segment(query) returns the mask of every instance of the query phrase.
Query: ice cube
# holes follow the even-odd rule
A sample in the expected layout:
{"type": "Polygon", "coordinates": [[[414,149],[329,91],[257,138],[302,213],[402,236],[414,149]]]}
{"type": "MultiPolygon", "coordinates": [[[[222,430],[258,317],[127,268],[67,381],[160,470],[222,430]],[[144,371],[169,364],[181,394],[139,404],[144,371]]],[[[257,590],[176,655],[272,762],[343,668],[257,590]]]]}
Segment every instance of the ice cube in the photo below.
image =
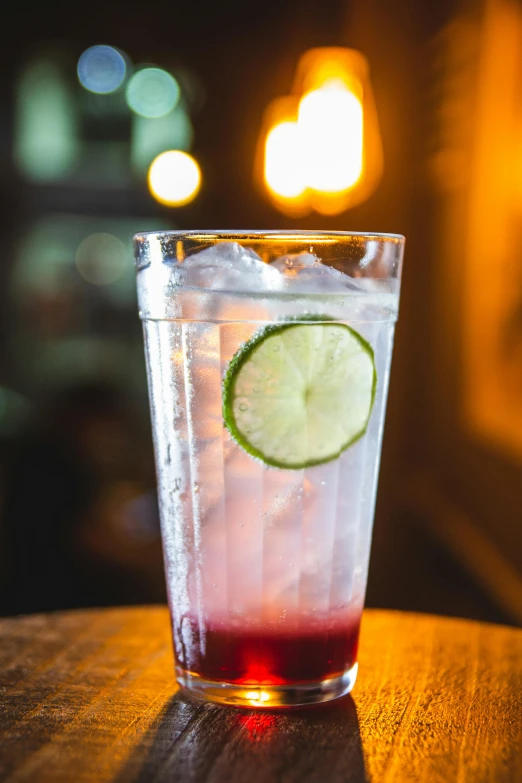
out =
{"type": "Polygon", "coordinates": [[[272,263],[271,267],[276,269],[283,275],[284,289],[290,292],[320,293],[327,292],[345,293],[349,291],[359,291],[359,287],[351,277],[334,268],[322,263],[318,257],[310,253],[303,252],[299,254],[282,256],[272,263]]]}
{"type": "Polygon", "coordinates": [[[266,263],[251,249],[234,242],[221,242],[198,253],[187,257],[182,263],[176,266],[176,274],[179,283],[185,286],[204,287],[205,289],[244,292],[271,290],[278,290],[282,283],[282,277],[278,269],[266,263]]]}

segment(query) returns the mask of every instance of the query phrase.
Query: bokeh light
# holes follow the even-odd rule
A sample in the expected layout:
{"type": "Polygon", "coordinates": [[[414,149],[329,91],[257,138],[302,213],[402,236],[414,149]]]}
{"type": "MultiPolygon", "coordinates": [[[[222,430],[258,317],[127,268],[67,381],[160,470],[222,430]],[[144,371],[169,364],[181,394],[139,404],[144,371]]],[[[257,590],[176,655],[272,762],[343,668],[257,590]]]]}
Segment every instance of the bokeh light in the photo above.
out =
{"type": "Polygon", "coordinates": [[[262,180],[270,200],[284,215],[303,216],[313,211],[323,215],[337,215],[368,198],[375,190],[382,176],[383,162],[382,143],[366,58],[358,51],[342,47],[322,47],[306,51],[299,61],[291,94],[273,99],[264,113],[255,167],[256,177],[262,180]]]}
{"type": "Polygon", "coordinates": [[[74,167],[79,153],[77,120],[75,110],[74,95],[58,64],[48,59],[38,59],[28,64],[21,75],[17,86],[15,136],[14,143],[16,161],[20,169],[26,177],[36,182],[56,181],[66,177],[74,167]]]}
{"type": "Polygon", "coordinates": [[[285,198],[295,198],[301,195],[306,188],[307,184],[303,169],[299,129],[297,123],[288,121],[277,124],[268,133],[265,144],[265,179],[268,186],[273,192],[285,198]]]}
{"type": "Polygon", "coordinates": [[[105,45],[95,45],[83,52],[79,59],[77,68],[78,78],[83,87],[91,92],[99,94],[108,94],[114,92],[123,84],[127,70],[125,60],[121,53],[113,47],[105,45]]]}
{"type": "Polygon", "coordinates": [[[156,118],[164,116],[173,110],[180,98],[180,88],[174,77],[161,68],[147,67],[139,70],[129,79],[126,90],[126,97],[128,105],[136,114],[149,118],[156,118]]]}
{"type": "Polygon", "coordinates": [[[177,150],[169,150],[158,155],[154,160],[149,168],[148,181],[150,191],[154,198],[161,203],[173,206],[182,206],[192,201],[200,190],[201,182],[201,172],[198,163],[190,154],[177,150]]]}
{"type": "Polygon", "coordinates": [[[341,81],[335,80],[304,95],[299,104],[298,124],[303,154],[302,164],[305,169],[305,176],[308,186],[317,191],[331,193],[341,192],[353,186],[361,176],[363,165],[363,109],[360,99],[341,81]]]}
{"type": "Polygon", "coordinates": [[[121,240],[112,234],[104,233],[93,233],[84,239],[78,247],[76,255],[76,265],[79,273],[86,281],[94,285],[101,286],[109,285],[117,281],[124,273],[128,259],[127,249],[121,240]]]}
{"type": "MultiPolygon", "coordinates": [[[[275,121],[267,132],[264,148],[264,177],[266,185],[279,204],[287,211],[292,207],[299,208],[316,194],[320,195],[327,194],[329,198],[346,192],[358,182],[363,170],[363,110],[360,98],[341,80],[330,80],[319,88],[305,93],[300,100],[292,117],[290,102],[277,101],[270,113],[275,117],[279,113],[287,116],[275,121]]],[[[330,205],[321,203],[320,211],[327,213],[330,205]]],[[[333,214],[337,208],[337,204],[332,202],[333,214]]]]}

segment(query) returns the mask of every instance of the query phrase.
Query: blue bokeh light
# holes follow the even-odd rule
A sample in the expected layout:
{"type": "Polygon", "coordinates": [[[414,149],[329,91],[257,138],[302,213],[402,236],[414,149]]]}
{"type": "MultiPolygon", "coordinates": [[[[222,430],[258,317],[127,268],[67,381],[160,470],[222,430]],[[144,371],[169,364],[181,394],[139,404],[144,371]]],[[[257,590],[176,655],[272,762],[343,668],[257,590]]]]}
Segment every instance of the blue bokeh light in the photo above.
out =
{"type": "Polygon", "coordinates": [[[121,53],[113,47],[105,45],[95,45],[84,51],[78,61],[77,71],[79,80],[83,87],[91,92],[99,94],[109,94],[118,89],[124,81],[127,68],[125,60],[121,53]]]}

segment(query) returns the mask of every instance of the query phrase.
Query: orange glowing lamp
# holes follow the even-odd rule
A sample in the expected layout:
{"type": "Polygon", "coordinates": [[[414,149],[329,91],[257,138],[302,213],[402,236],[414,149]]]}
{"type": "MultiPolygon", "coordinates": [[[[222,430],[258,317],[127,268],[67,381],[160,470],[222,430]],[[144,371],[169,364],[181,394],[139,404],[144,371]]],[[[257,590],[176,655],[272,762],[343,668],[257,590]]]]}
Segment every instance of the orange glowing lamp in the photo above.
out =
{"type": "Polygon", "coordinates": [[[304,216],[308,211],[307,183],[304,177],[305,173],[302,166],[299,131],[297,124],[299,99],[293,96],[286,96],[274,100],[265,111],[258,154],[257,167],[261,169],[261,176],[271,201],[284,213],[294,217],[304,216]]]}
{"type": "Polygon", "coordinates": [[[262,167],[264,187],[270,199],[280,211],[293,216],[305,215],[313,210],[321,214],[338,214],[366,199],[375,189],[382,174],[382,149],[377,117],[370,84],[367,62],[359,52],[342,48],[321,48],[308,51],[299,62],[292,96],[276,99],[265,112],[260,144],[262,167]]]}

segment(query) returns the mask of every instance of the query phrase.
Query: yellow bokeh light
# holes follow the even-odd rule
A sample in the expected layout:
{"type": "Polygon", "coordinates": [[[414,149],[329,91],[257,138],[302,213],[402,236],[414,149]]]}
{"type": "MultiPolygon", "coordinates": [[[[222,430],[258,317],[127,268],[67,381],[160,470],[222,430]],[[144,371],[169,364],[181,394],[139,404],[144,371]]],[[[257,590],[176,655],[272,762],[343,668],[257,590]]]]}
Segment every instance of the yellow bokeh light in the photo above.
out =
{"type": "Polygon", "coordinates": [[[329,47],[310,50],[303,55],[298,64],[292,94],[274,100],[266,110],[257,155],[256,176],[261,175],[270,199],[281,212],[290,215],[305,215],[312,210],[325,215],[338,214],[368,198],[374,191],[382,177],[382,147],[376,110],[374,104],[367,61],[361,53],[350,49],[329,47]]]}
{"type": "Polygon", "coordinates": [[[300,101],[298,117],[298,127],[303,157],[302,164],[307,184],[312,189],[320,192],[337,193],[347,190],[355,185],[361,176],[363,167],[363,111],[361,101],[343,82],[338,80],[327,83],[322,88],[306,93],[300,101]]]}
{"type": "Polygon", "coordinates": [[[301,200],[308,189],[320,193],[337,194],[349,190],[358,182],[363,170],[363,111],[360,99],[342,80],[331,80],[320,88],[306,93],[299,102],[296,121],[286,120],[275,123],[266,136],[264,155],[264,175],[266,184],[275,196],[288,200],[301,200]]]}
{"type": "Polygon", "coordinates": [[[148,179],[149,190],[154,198],[161,203],[170,206],[182,206],[192,201],[199,192],[201,185],[201,170],[196,160],[190,154],[177,150],[170,150],[160,154],[154,159],[149,168],[148,179]]]}
{"type": "Polygon", "coordinates": [[[299,128],[296,122],[287,121],[275,125],[268,133],[265,144],[265,177],[268,187],[277,194],[285,198],[295,198],[301,195],[306,188],[307,184],[305,180],[302,165],[299,128]]]}

